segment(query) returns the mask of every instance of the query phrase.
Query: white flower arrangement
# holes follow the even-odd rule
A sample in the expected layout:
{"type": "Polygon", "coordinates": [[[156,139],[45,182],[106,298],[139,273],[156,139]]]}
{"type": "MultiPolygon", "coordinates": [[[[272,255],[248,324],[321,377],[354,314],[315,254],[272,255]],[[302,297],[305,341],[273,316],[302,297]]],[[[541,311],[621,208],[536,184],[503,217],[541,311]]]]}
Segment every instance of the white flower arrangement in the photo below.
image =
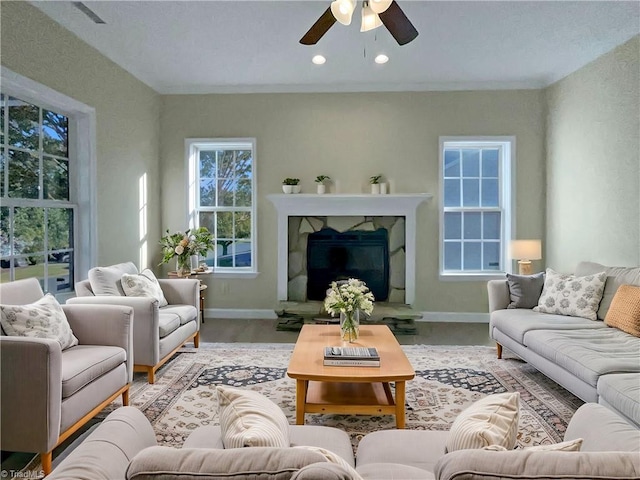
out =
{"type": "Polygon", "coordinates": [[[356,310],[360,310],[369,315],[372,313],[374,306],[374,297],[365,283],[357,279],[351,278],[346,281],[339,284],[336,282],[332,282],[330,288],[324,301],[324,306],[327,312],[333,316],[340,313],[350,314],[356,310]]]}

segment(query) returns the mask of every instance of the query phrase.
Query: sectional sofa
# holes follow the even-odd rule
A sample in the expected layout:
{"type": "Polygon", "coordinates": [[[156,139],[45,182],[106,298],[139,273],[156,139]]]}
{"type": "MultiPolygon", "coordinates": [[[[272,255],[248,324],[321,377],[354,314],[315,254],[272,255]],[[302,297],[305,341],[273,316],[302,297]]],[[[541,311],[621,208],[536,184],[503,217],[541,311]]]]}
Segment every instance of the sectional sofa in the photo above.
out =
{"type": "Polygon", "coordinates": [[[493,280],[488,282],[488,289],[490,313],[490,337],[497,342],[499,358],[503,346],[586,402],[596,402],[611,408],[636,425],[640,425],[640,338],[605,324],[604,320],[616,292],[621,285],[640,285],[640,268],[610,267],[590,262],[582,262],[576,268],[575,277],[583,277],[605,271],[607,275],[602,298],[598,308],[596,320],[579,317],[537,312],[529,308],[507,308],[511,300],[508,280],[493,280]]]}
{"type": "Polygon", "coordinates": [[[564,441],[583,438],[581,452],[544,451],[529,449],[502,451],[468,449],[444,454],[448,431],[388,430],[368,434],[360,441],[355,458],[348,435],[343,431],[332,427],[289,425],[291,447],[259,447],[223,449],[219,426],[202,427],[195,430],[180,449],[157,446],[153,429],[142,413],[133,407],[123,407],[110,414],[87,439],[56,467],[47,480],[115,480],[188,479],[245,480],[259,478],[265,480],[346,480],[350,479],[377,480],[403,479],[478,480],[547,478],[580,479],[594,478],[621,479],[640,478],[640,431],[609,409],[592,402],[577,409],[567,428],[564,441]],[[325,456],[307,449],[291,448],[297,445],[308,445],[326,449],[339,456],[342,465],[328,462],[325,456]]]}

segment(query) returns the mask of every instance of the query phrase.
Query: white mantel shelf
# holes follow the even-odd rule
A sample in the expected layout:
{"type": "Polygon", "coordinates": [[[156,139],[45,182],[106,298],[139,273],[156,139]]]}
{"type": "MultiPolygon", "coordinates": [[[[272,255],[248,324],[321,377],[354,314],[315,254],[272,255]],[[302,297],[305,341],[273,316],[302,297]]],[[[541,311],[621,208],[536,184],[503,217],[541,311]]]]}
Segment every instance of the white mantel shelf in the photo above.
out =
{"type": "Polygon", "coordinates": [[[416,224],[416,210],[420,204],[432,198],[432,194],[426,193],[416,194],[292,194],[270,194],[266,197],[273,203],[277,210],[278,226],[278,262],[277,285],[278,300],[287,300],[288,292],[288,218],[292,216],[355,216],[359,215],[374,216],[405,216],[405,256],[406,260],[405,277],[405,301],[408,305],[413,303],[415,299],[416,224]]]}

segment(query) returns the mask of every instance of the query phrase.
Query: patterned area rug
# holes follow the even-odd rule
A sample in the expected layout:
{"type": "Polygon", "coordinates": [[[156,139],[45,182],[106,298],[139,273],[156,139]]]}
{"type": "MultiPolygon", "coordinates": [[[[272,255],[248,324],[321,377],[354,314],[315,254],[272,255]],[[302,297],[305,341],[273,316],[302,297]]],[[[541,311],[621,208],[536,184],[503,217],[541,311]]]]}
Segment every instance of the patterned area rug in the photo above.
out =
{"type": "MultiPolygon", "coordinates": [[[[518,447],[555,443],[562,440],[568,421],[583,402],[524,362],[505,351],[503,360],[497,360],[494,347],[463,346],[402,345],[416,372],[415,379],[406,383],[406,429],[448,430],[459,413],[474,402],[489,394],[516,391],[521,393],[521,411],[518,439],[518,447]]],[[[191,432],[200,426],[218,424],[216,385],[222,384],[255,390],[267,396],[282,408],[291,424],[295,423],[295,381],[285,376],[293,344],[210,344],[201,344],[200,349],[184,348],[157,372],[155,385],[146,383],[146,374],[136,374],[130,396],[130,404],[143,411],[152,424],[160,445],[180,447],[191,432]]],[[[395,417],[386,416],[306,414],[306,424],[333,426],[344,430],[350,435],[355,452],[360,439],[369,432],[395,428],[395,417]]],[[[35,456],[21,472],[40,470],[39,457],[35,456]]],[[[116,401],[97,416],[102,419],[121,404],[116,401]]]]}
{"type": "MultiPolygon", "coordinates": [[[[406,383],[406,429],[448,430],[459,413],[477,400],[489,394],[518,390],[521,395],[521,414],[518,441],[520,447],[558,442],[562,440],[567,423],[575,411],[583,402],[524,362],[507,354],[503,360],[497,360],[494,347],[404,345],[404,349],[416,372],[415,379],[406,383]]],[[[256,390],[267,396],[281,407],[291,423],[295,423],[295,381],[285,375],[293,344],[206,344],[198,349],[184,348],[158,372],[156,384],[148,386],[145,375],[137,375],[131,394],[131,404],[142,410],[154,426],[159,444],[179,447],[193,430],[200,426],[218,424],[215,386],[221,384],[256,390]]],[[[337,427],[349,432],[355,449],[361,437],[372,431],[395,428],[395,417],[389,416],[307,414],[305,423],[337,427]]]]}

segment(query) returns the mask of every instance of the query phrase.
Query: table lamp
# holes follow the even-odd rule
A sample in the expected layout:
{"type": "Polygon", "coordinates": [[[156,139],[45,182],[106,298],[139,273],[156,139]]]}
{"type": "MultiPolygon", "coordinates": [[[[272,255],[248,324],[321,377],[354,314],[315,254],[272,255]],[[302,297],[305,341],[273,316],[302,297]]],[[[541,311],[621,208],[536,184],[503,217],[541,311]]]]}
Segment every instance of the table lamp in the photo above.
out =
{"type": "Polygon", "coordinates": [[[542,258],[541,253],[541,240],[513,240],[511,243],[511,258],[518,260],[519,272],[520,275],[530,275],[532,272],[532,267],[531,260],[538,260],[542,258]]]}

